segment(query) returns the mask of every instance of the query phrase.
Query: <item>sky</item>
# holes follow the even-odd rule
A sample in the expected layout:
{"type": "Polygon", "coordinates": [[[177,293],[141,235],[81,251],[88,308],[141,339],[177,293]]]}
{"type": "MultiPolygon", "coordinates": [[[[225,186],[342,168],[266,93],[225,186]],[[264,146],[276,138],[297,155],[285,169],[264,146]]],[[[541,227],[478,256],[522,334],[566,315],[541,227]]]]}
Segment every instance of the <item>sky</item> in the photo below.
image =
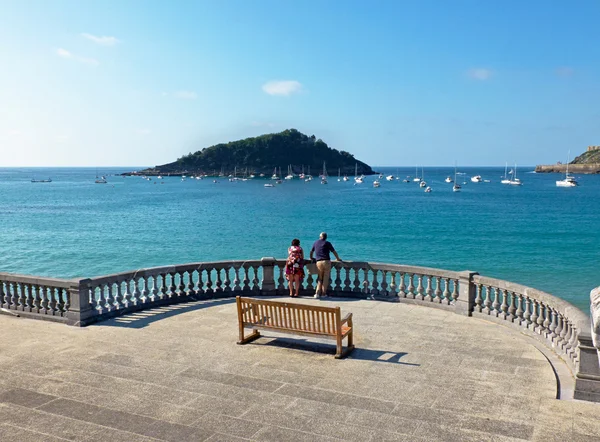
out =
{"type": "Polygon", "coordinates": [[[318,0],[125,1],[0,0],[0,166],[152,166],[171,162],[181,156],[218,143],[295,128],[375,166],[503,165],[507,162],[530,165],[563,161],[600,142],[600,2],[596,0],[436,0],[318,0]]]}

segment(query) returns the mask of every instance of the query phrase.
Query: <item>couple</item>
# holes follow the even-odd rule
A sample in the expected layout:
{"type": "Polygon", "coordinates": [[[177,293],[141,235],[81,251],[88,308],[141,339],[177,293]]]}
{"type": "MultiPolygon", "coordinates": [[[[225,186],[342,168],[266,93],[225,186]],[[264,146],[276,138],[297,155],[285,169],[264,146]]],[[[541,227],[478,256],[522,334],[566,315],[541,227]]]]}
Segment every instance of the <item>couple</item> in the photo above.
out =
{"type": "MultiPolygon", "coordinates": [[[[327,296],[327,289],[329,284],[331,267],[330,253],[333,253],[338,261],[342,261],[332,245],[327,239],[327,233],[322,232],[319,239],[313,245],[311,249],[310,256],[311,262],[316,262],[318,277],[316,291],[314,298],[318,299],[322,295],[323,297],[327,296]]],[[[297,297],[299,294],[301,282],[304,276],[303,264],[304,258],[304,253],[301,247],[299,239],[294,239],[288,251],[288,258],[286,262],[285,274],[289,282],[290,297],[297,297]]]]}

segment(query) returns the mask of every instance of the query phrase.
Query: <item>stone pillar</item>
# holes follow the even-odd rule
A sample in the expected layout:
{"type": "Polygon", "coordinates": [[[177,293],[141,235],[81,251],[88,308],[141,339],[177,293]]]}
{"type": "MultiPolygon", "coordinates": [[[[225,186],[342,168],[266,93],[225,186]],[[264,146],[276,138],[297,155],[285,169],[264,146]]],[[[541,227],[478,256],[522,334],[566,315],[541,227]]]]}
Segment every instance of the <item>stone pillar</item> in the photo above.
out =
{"type": "Polygon", "coordinates": [[[600,402],[600,368],[598,350],[593,344],[592,338],[589,332],[585,331],[581,331],[578,340],[578,344],[577,351],[579,360],[575,376],[575,387],[574,398],[589,401],[600,402]]]}
{"type": "Polygon", "coordinates": [[[264,257],[261,259],[261,263],[263,270],[263,278],[261,282],[261,290],[259,294],[264,295],[272,296],[276,294],[276,289],[274,277],[275,258],[271,257],[264,257]]]}
{"type": "Polygon", "coordinates": [[[87,325],[93,322],[93,319],[97,314],[96,310],[91,305],[89,297],[89,285],[90,279],[85,279],[81,280],[73,280],[68,290],[69,303],[70,305],[67,314],[68,322],[70,325],[81,326],[87,325]]]}
{"type": "Polygon", "coordinates": [[[464,271],[459,273],[459,294],[455,304],[455,313],[462,315],[471,316],[475,305],[476,291],[476,286],[473,282],[473,276],[478,275],[478,272],[464,271]]]}

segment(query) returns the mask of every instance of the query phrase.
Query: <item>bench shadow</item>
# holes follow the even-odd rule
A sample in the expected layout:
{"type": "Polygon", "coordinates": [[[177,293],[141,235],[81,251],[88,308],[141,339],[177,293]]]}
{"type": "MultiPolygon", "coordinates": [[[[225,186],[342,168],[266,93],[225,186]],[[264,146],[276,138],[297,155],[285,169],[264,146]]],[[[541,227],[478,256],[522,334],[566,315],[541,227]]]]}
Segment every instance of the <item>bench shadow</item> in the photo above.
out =
{"type": "MultiPolygon", "coordinates": [[[[268,347],[274,347],[285,348],[307,352],[334,355],[336,350],[335,344],[311,341],[301,338],[293,338],[263,336],[259,339],[248,345],[256,345],[268,347]]],[[[381,350],[376,350],[356,347],[345,359],[357,360],[361,360],[419,367],[421,364],[402,362],[401,358],[409,354],[404,352],[393,352],[381,350]]]]}
{"type": "Polygon", "coordinates": [[[196,300],[188,301],[145,309],[123,314],[89,325],[89,327],[98,326],[106,326],[139,329],[143,328],[154,322],[184,313],[222,305],[231,304],[236,302],[236,298],[224,298],[222,299],[196,300]]]}

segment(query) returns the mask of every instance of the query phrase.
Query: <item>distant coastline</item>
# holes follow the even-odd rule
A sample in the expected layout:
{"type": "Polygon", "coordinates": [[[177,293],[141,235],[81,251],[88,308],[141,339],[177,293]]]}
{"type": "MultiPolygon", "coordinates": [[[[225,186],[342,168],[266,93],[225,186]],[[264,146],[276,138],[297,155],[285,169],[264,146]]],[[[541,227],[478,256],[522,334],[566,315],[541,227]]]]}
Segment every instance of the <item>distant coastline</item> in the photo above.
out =
{"type": "Polygon", "coordinates": [[[567,164],[558,163],[553,165],[537,165],[535,171],[538,173],[566,173],[568,168],[569,173],[590,174],[596,174],[600,173],[600,146],[595,146],[588,146],[587,150],[582,154],[578,156],[571,162],[567,165],[567,164]]]}

